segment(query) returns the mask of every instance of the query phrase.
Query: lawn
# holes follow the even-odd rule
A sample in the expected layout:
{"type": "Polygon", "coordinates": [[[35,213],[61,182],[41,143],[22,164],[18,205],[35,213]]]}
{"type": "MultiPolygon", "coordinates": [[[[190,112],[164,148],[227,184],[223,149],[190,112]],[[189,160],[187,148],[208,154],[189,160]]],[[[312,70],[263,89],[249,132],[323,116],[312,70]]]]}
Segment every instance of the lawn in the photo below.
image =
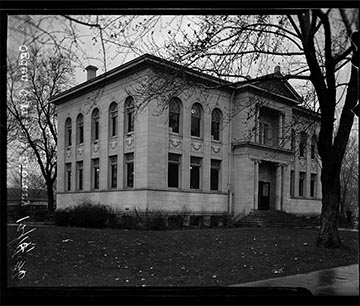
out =
{"type": "MultiPolygon", "coordinates": [[[[313,229],[251,228],[178,230],[170,231],[151,231],[107,229],[92,229],[51,226],[27,226],[26,230],[36,227],[27,240],[36,244],[35,248],[26,254],[26,261],[23,267],[26,272],[25,277],[18,282],[18,286],[137,286],[224,286],[257,280],[313,271],[315,270],[358,263],[358,232],[340,231],[342,239],[349,249],[319,249],[313,245],[319,230],[313,229]]],[[[10,241],[18,236],[15,226],[8,226],[8,236],[10,241]]],[[[10,262],[11,268],[15,262],[10,262]]]]}

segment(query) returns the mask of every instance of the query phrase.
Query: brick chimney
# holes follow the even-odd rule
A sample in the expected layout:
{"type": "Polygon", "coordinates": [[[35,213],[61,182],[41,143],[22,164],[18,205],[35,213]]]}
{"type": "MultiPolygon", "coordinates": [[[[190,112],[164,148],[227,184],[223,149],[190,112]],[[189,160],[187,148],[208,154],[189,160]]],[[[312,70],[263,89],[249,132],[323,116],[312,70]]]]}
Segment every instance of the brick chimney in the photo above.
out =
{"type": "Polygon", "coordinates": [[[281,74],[281,69],[279,65],[277,65],[276,67],[275,65],[274,72],[276,74],[281,74]]]}
{"type": "Polygon", "coordinates": [[[95,66],[90,65],[85,68],[87,71],[87,80],[88,80],[92,79],[96,77],[96,71],[99,69],[95,66]]]}

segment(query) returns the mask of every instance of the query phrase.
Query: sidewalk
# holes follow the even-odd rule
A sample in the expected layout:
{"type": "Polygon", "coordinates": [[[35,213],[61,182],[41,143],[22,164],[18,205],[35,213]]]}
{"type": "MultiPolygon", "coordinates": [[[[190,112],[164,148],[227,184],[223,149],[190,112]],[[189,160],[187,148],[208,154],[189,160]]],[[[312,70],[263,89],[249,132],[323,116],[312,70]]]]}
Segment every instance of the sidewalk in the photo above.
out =
{"type": "Polygon", "coordinates": [[[335,268],[316,271],[304,274],[300,274],[263,280],[233,285],[235,287],[302,287],[310,290],[313,295],[318,296],[331,295],[354,296],[359,296],[359,267],[358,263],[353,265],[345,266],[335,268]]]}

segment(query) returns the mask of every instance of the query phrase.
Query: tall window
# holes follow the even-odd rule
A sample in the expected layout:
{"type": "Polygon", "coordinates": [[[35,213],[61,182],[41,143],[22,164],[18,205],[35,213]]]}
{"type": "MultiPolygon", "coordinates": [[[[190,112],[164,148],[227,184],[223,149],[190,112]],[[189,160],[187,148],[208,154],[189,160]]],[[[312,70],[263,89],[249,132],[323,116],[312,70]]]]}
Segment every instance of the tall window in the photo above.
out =
{"type": "Polygon", "coordinates": [[[190,188],[193,189],[200,189],[200,174],[202,158],[198,157],[191,156],[190,165],[190,188]]]}
{"type": "Polygon", "coordinates": [[[114,102],[112,103],[111,104],[109,110],[109,135],[110,137],[115,136],[117,135],[118,119],[118,107],[116,103],[114,102]]]}
{"type": "Polygon", "coordinates": [[[311,159],[315,159],[316,149],[316,145],[317,139],[315,135],[312,137],[311,144],[311,159]]]}
{"type": "Polygon", "coordinates": [[[77,162],[77,190],[83,190],[83,163],[84,162],[81,161],[77,162]]]}
{"type": "Polygon", "coordinates": [[[295,149],[295,145],[296,137],[295,130],[293,129],[291,129],[291,150],[294,151],[295,149]]]}
{"type": "Polygon", "coordinates": [[[221,162],[222,161],[218,160],[211,159],[211,164],[210,183],[210,189],[213,190],[219,190],[220,169],[221,162]]]}
{"type": "Polygon", "coordinates": [[[65,185],[66,185],[65,187],[67,191],[70,191],[71,189],[71,163],[66,163],[65,167],[66,169],[65,174],[66,172],[65,185]]]}
{"type": "Polygon", "coordinates": [[[300,135],[300,140],[299,153],[300,157],[304,157],[306,152],[306,146],[307,138],[307,134],[305,132],[301,132],[300,135]]]}
{"type": "Polygon", "coordinates": [[[68,147],[72,145],[72,122],[70,118],[67,118],[65,124],[65,143],[66,147],[68,147]]]}
{"type": "Polygon", "coordinates": [[[127,153],[129,154],[125,154],[125,166],[126,182],[126,186],[131,188],[134,187],[134,153],[127,153]]]}
{"type": "Polygon", "coordinates": [[[84,141],[84,124],[83,115],[81,114],[79,114],[77,118],[77,132],[76,136],[77,140],[77,144],[82,144],[84,141]]]}
{"type": "Polygon", "coordinates": [[[271,144],[271,140],[269,136],[269,127],[268,123],[262,122],[259,123],[260,137],[260,144],[267,144],[265,145],[271,144]]]}
{"type": "Polygon", "coordinates": [[[169,153],[168,156],[168,187],[172,187],[177,188],[179,187],[179,178],[180,170],[179,172],[181,161],[181,155],[169,153]]]}
{"type": "Polygon", "coordinates": [[[193,105],[191,112],[191,136],[201,137],[201,123],[202,113],[202,109],[200,104],[197,103],[193,105]]]}
{"type": "Polygon", "coordinates": [[[316,179],[317,175],[315,174],[311,174],[310,183],[310,197],[314,198],[316,194],[316,179]]]}
{"type": "Polygon", "coordinates": [[[116,188],[117,186],[117,156],[113,156],[109,157],[109,170],[110,178],[109,176],[110,182],[110,188],[116,188]]]}
{"type": "Polygon", "coordinates": [[[99,174],[100,170],[99,165],[99,159],[97,158],[92,160],[92,174],[93,178],[92,181],[93,189],[99,189],[99,174]]]}
{"type": "Polygon", "coordinates": [[[220,110],[216,108],[212,112],[211,131],[211,135],[212,135],[214,140],[220,140],[220,131],[221,121],[222,115],[220,110]]]}
{"type": "Polygon", "coordinates": [[[306,180],[306,173],[304,172],[300,172],[299,175],[299,195],[300,197],[304,197],[305,196],[306,180]]]}
{"type": "Polygon", "coordinates": [[[169,104],[169,126],[171,129],[173,133],[179,133],[180,129],[180,115],[181,111],[180,100],[176,98],[172,98],[169,104]]]}
{"type": "Polygon", "coordinates": [[[134,100],[132,97],[128,97],[125,102],[125,131],[126,133],[130,133],[134,131],[134,121],[135,109],[134,100]]]}
{"type": "Polygon", "coordinates": [[[97,108],[93,110],[92,117],[92,141],[94,142],[99,140],[100,124],[99,120],[100,120],[99,110],[97,108]]]}
{"type": "Polygon", "coordinates": [[[295,190],[294,192],[295,186],[295,175],[294,170],[291,170],[290,173],[290,196],[293,197],[295,196],[295,190]]]}

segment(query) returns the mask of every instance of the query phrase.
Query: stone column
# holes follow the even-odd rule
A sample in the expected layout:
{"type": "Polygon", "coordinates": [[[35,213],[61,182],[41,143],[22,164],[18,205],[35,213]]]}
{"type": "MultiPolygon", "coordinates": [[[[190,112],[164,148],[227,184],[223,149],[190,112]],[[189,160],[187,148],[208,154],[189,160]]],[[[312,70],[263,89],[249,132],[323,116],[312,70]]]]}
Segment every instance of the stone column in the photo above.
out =
{"type": "Polygon", "coordinates": [[[282,181],[282,166],[279,164],[277,164],[276,167],[276,184],[275,189],[276,187],[275,194],[275,208],[276,210],[280,210],[281,208],[281,203],[282,181]]]}
{"type": "Polygon", "coordinates": [[[254,160],[254,191],[253,198],[254,200],[253,205],[253,209],[257,209],[258,207],[258,193],[259,175],[259,162],[258,160],[254,160]]]}
{"type": "Polygon", "coordinates": [[[284,143],[283,134],[283,115],[281,112],[279,115],[279,132],[278,137],[279,141],[278,145],[282,147],[283,143],[284,143]]]}

